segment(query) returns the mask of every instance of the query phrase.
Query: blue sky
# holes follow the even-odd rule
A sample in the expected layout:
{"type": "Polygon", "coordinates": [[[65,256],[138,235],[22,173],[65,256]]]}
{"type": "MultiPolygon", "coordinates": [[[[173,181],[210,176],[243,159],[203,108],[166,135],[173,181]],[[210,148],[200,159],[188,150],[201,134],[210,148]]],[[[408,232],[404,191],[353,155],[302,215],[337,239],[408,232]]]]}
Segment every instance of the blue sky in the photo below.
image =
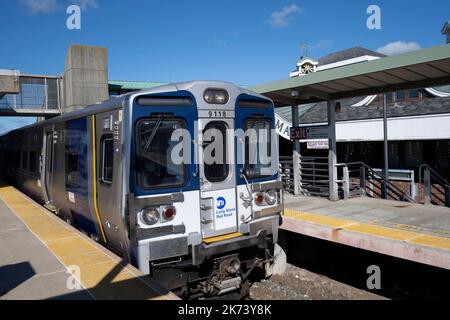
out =
{"type": "Polygon", "coordinates": [[[0,68],[20,69],[23,73],[58,74],[63,73],[65,56],[69,44],[73,43],[106,46],[109,53],[109,79],[142,80],[165,82],[198,79],[214,79],[231,81],[240,84],[258,84],[288,77],[301,53],[300,43],[308,41],[312,57],[318,58],[328,53],[355,46],[361,46],[375,50],[394,43],[388,47],[391,53],[443,44],[445,40],[440,31],[445,21],[450,20],[450,0],[419,1],[415,0],[376,1],[354,0],[339,1],[251,0],[206,1],[142,0],[12,0],[0,2],[0,28],[2,35],[0,55],[0,68]],[[67,30],[66,25],[66,7],[73,2],[82,6],[82,21],[81,30],[67,30]],[[367,7],[373,3],[381,7],[382,30],[370,30],[366,27],[367,7]]]}

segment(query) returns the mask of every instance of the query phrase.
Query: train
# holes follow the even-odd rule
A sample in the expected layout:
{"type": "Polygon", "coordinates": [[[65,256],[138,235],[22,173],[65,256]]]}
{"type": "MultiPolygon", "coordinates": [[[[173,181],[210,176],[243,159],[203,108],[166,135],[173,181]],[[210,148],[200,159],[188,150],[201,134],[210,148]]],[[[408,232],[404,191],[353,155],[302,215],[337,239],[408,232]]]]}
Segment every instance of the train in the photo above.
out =
{"type": "Polygon", "coordinates": [[[275,131],[274,103],[268,98],[228,82],[212,81],[193,81],[166,85],[130,93],[12,131],[0,137],[0,177],[44,206],[56,215],[81,231],[183,298],[219,297],[234,292],[244,296],[248,293],[249,282],[254,278],[267,276],[273,265],[283,211],[283,196],[278,164],[278,140],[275,131]]]}

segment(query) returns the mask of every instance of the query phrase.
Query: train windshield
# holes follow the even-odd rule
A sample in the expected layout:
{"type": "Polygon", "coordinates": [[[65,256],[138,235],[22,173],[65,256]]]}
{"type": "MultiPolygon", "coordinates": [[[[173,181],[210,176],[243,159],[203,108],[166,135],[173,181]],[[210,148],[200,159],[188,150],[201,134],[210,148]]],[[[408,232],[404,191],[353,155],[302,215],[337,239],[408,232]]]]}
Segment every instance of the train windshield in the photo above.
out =
{"type": "Polygon", "coordinates": [[[178,187],[185,184],[187,175],[186,165],[181,165],[175,161],[172,156],[172,152],[179,142],[172,140],[172,135],[175,130],[187,128],[185,122],[180,119],[165,119],[161,116],[160,118],[140,120],[137,124],[137,180],[139,185],[144,189],[149,189],[173,187],[178,187]]]}
{"type": "Polygon", "coordinates": [[[273,175],[272,165],[271,134],[272,121],[270,119],[250,118],[245,121],[245,129],[246,134],[245,141],[245,163],[244,168],[246,175],[249,179],[255,179],[273,175]]]}

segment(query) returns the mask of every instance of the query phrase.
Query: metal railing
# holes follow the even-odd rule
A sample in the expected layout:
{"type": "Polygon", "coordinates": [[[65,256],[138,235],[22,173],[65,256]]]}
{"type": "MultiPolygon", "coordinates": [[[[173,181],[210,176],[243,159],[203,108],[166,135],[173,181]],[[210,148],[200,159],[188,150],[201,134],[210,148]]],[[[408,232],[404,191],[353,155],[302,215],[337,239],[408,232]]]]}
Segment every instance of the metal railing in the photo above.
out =
{"type": "Polygon", "coordinates": [[[290,193],[294,193],[294,173],[293,158],[291,157],[280,157],[279,161],[280,171],[280,172],[284,187],[284,190],[290,193]]]}
{"type": "Polygon", "coordinates": [[[301,165],[300,163],[301,170],[300,175],[301,179],[301,193],[304,195],[322,197],[330,197],[329,180],[329,168],[328,157],[301,157],[301,165]]]}
{"type": "Polygon", "coordinates": [[[376,170],[361,162],[354,162],[356,163],[338,164],[337,167],[342,169],[342,179],[337,181],[340,186],[340,191],[344,199],[348,199],[355,196],[365,196],[382,199],[407,202],[416,203],[415,199],[397,186],[391,181],[385,178],[384,173],[376,170]]]}
{"type": "Polygon", "coordinates": [[[432,168],[428,164],[423,164],[419,169],[419,183],[424,184],[425,196],[425,205],[434,205],[445,206],[450,208],[450,183],[432,168]]]}

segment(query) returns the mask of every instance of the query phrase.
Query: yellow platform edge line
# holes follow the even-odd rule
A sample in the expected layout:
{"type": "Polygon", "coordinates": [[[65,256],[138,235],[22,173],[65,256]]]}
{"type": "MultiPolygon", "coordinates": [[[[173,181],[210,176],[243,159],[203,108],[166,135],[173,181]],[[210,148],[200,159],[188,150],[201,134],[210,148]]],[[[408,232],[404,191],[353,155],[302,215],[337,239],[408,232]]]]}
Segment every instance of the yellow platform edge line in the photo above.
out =
{"type": "MultiPolygon", "coordinates": [[[[101,298],[94,295],[95,293],[104,291],[105,287],[104,285],[99,288],[95,288],[111,270],[98,269],[99,264],[103,264],[96,261],[87,262],[76,258],[95,252],[105,257],[109,265],[117,265],[119,263],[93,244],[72,230],[56,217],[51,216],[49,212],[40,207],[27,197],[12,187],[0,187],[0,197],[8,208],[26,225],[29,230],[58,260],[63,265],[67,268],[72,266],[67,264],[70,257],[77,259],[82,272],[81,279],[77,277],[78,281],[81,285],[94,299],[101,298]],[[44,225],[50,225],[54,228],[57,224],[62,230],[72,232],[74,237],[62,239],[53,239],[43,240],[40,236],[44,225]],[[67,241],[75,241],[80,247],[84,247],[87,251],[70,252],[72,247],[70,248],[62,246],[67,241]],[[31,222],[37,218],[42,219],[41,223],[37,225],[31,222]],[[56,242],[60,242],[61,246],[54,246],[56,242]],[[28,214],[33,209],[33,215],[28,214]]],[[[169,300],[172,293],[168,292],[162,292],[141,279],[135,278],[135,285],[140,284],[139,288],[133,288],[135,292],[138,296],[147,297],[150,289],[160,296],[151,297],[148,299],[165,300],[169,300]]],[[[129,278],[129,275],[137,276],[133,270],[124,266],[122,270],[116,274],[111,283],[115,283],[119,279],[129,278]]]]}
{"type": "Polygon", "coordinates": [[[391,228],[348,220],[322,215],[314,213],[302,212],[290,209],[285,209],[285,217],[297,220],[326,226],[335,229],[344,230],[372,236],[380,237],[398,241],[403,241],[411,244],[443,250],[450,250],[450,238],[429,235],[412,231],[391,228]]]}
{"type": "Polygon", "coordinates": [[[240,233],[232,233],[230,234],[229,234],[213,237],[203,239],[203,242],[207,244],[228,240],[240,237],[243,235],[240,233]]]}

